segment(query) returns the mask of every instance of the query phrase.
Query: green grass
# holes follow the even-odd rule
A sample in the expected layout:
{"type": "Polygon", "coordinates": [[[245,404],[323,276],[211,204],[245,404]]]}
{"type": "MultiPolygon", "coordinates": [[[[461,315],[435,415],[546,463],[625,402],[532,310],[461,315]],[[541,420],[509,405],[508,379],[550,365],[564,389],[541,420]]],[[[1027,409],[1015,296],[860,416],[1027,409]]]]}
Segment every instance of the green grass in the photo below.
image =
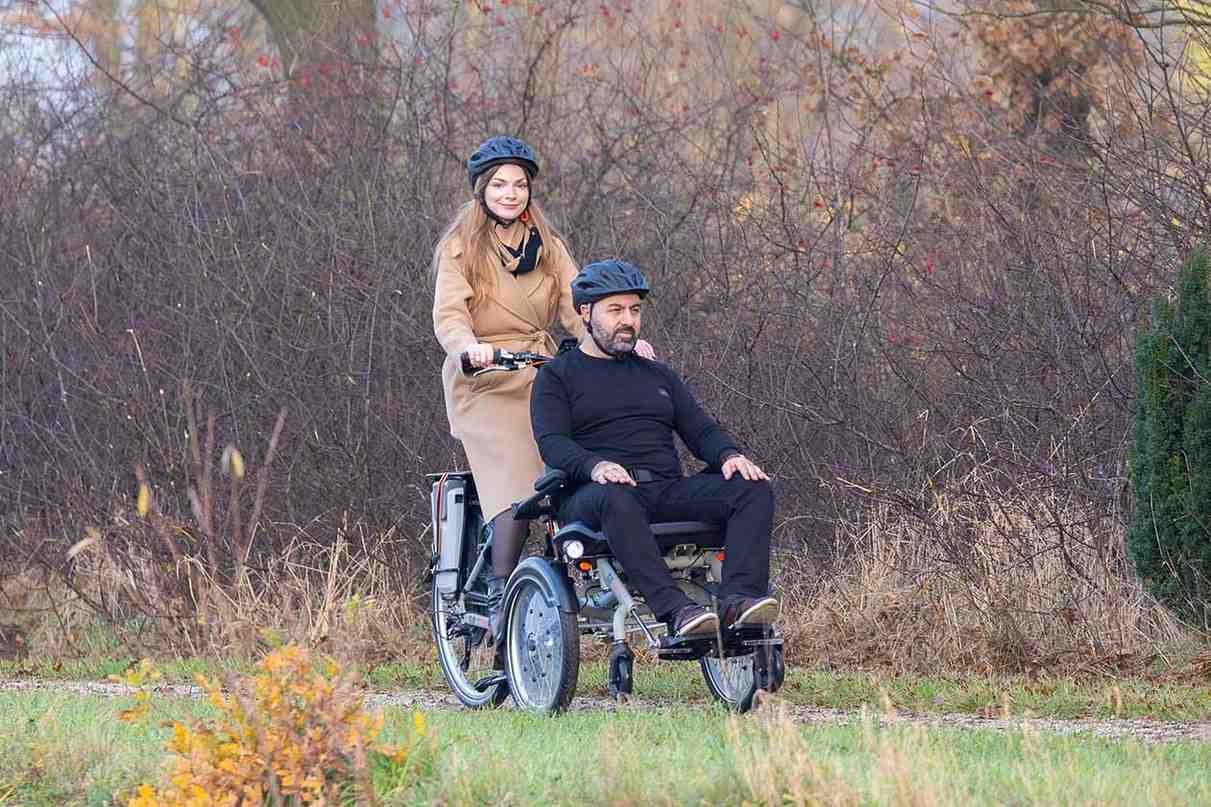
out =
{"type": "Polygon", "coordinates": [[[868,673],[832,673],[820,671],[801,671],[790,674],[781,695],[791,702],[838,708],[856,708],[865,704],[881,708],[885,697],[894,707],[921,713],[1001,713],[1007,709],[1013,715],[1064,718],[1089,717],[1122,717],[1167,720],[1207,719],[1211,714],[1211,689],[1205,684],[1159,683],[1137,678],[1086,680],[1067,678],[984,677],[968,676],[959,678],[891,677],[868,673]]]}
{"type": "MultiPolygon", "coordinates": [[[[717,707],[679,705],[648,710],[573,713],[552,719],[508,711],[482,712],[446,711],[428,714],[426,741],[405,768],[380,770],[374,779],[385,804],[501,804],[646,803],[690,804],[803,802],[966,804],[1178,804],[1211,802],[1211,743],[1149,746],[1082,735],[1066,737],[1028,732],[1001,733],[899,726],[883,730],[859,720],[840,726],[795,726],[773,714],[734,718],[717,707]]],[[[139,782],[161,782],[168,720],[208,716],[212,710],[202,702],[156,698],[150,717],[134,724],[117,720],[117,713],[134,701],[40,691],[0,693],[0,805],[110,804],[114,795],[129,795],[139,782]]],[[[412,713],[389,709],[383,740],[403,743],[413,737],[412,713]]]]}
{"type": "MultiPolygon", "coordinates": [[[[1046,678],[965,676],[957,677],[892,676],[867,672],[837,672],[790,669],[780,696],[793,704],[852,710],[865,706],[883,710],[889,702],[895,708],[925,714],[968,713],[1002,715],[1007,708],[1011,715],[1062,718],[1095,717],[1149,718],[1160,720],[1190,720],[1211,718],[1211,687],[1201,683],[1156,682],[1141,678],[1082,680],[1059,677],[1046,678]]],[[[636,695],[674,703],[707,703],[710,699],[697,663],[639,662],[636,666],[636,695]]],[[[438,666],[396,665],[374,668],[366,677],[370,685],[384,689],[426,687],[446,688],[438,666]]],[[[578,694],[606,695],[606,669],[603,663],[586,663],[581,666],[578,694]]]]}
{"type": "Polygon", "coordinates": [[[135,724],[118,720],[117,713],[135,703],[133,698],[110,698],[45,691],[26,693],[0,692],[0,713],[5,716],[0,726],[0,804],[79,804],[98,805],[110,803],[111,794],[144,780],[159,778],[165,756],[164,742],[168,734],[158,721],[174,719],[189,719],[206,714],[207,706],[199,702],[156,699],[154,719],[135,724]]]}
{"type": "MultiPolygon", "coordinates": [[[[0,678],[11,679],[59,680],[105,680],[112,676],[121,676],[128,670],[139,663],[137,658],[126,656],[100,656],[74,659],[27,659],[19,661],[0,660],[0,678]]],[[[156,667],[162,672],[165,681],[175,683],[193,683],[197,674],[213,676],[228,670],[241,671],[252,668],[253,664],[237,664],[227,661],[199,658],[156,660],[156,667]]]]}
{"type": "MultiPolygon", "coordinates": [[[[926,714],[959,713],[1011,715],[1062,718],[1093,717],[1150,718],[1160,720],[1191,720],[1211,718],[1211,686],[1206,682],[1157,681],[1138,677],[1079,679],[1064,677],[991,677],[974,675],[950,677],[898,676],[867,672],[835,672],[791,668],[780,696],[794,704],[854,710],[865,705],[882,711],[888,702],[895,708],[926,714]]],[[[676,703],[704,703],[710,700],[697,664],[658,662],[644,659],[636,664],[636,695],[676,703]]],[[[0,678],[31,678],[49,680],[99,680],[121,674],[136,662],[129,657],[70,661],[0,661],[0,678]]],[[[438,665],[402,662],[373,666],[363,676],[368,687],[379,690],[427,688],[446,689],[438,665]]],[[[181,659],[156,662],[166,681],[192,683],[198,673],[216,677],[228,670],[245,673],[252,664],[222,664],[215,660],[181,659]]],[[[606,695],[606,672],[603,662],[584,662],[581,667],[579,693],[606,695]]]]}
{"type": "Polygon", "coordinates": [[[552,720],[519,714],[488,715],[461,713],[435,716],[432,723],[446,753],[437,766],[437,777],[417,785],[410,802],[496,803],[661,803],[684,804],[832,800],[872,803],[911,801],[934,804],[1002,803],[1200,803],[1211,797],[1204,766],[1211,762],[1211,747],[1191,745],[1150,748],[1131,742],[1112,742],[1088,738],[900,728],[881,730],[860,722],[834,727],[799,727],[757,716],[734,719],[716,709],[677,707],[653,713],[632,712],[575,714],[552,720]]]}

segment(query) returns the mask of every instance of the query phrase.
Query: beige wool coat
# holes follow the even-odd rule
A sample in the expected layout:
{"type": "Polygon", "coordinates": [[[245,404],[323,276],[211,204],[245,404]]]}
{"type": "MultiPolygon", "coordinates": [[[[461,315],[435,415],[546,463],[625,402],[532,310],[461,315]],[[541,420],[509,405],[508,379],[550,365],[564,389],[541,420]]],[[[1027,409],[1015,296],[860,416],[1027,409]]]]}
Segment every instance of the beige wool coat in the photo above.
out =
{"type": "Polygon", "coordinates": [[[553,293],[554,278],[539,268],[521,275],[514,275],[502,265],[495,289],[472,313],[473,292],[462,267],[463,248],[456,238],[451,238],[439,254],[433,313],[435,335],[446,352],[441,374],[451,434],[462,442],[475,481],[484,518],[489,520],[533,492],[533,484],[543,469],[530,424],[529,400],[536,369],[530,368],[515,372],[492,372],[474,378],[461,373],[460,354],[479,341],[512,351],[522,350],[554,355],[557,345],[549,330],[556,321],[578,339],[584,330],[571,302],[570,282],[579,270],[562,242],[543,247],[546,259],[555,261],[560,281],[559,295],[553,293]]]}

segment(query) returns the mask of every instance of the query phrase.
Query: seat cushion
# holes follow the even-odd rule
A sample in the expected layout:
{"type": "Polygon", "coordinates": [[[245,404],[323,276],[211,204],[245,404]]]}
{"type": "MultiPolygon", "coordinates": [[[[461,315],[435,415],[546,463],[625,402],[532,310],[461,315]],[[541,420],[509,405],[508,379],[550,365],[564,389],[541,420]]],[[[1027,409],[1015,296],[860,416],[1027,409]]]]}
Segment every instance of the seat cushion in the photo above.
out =
{"type": "MultiPolygon", "coordinates": [[[[662,550],[667,550],[679,544],[691,544],[703,548],[718,548],[724,545],[722,526],[713,523],[696,521],[681,521],[656,523],[651,525],[654,536],[662,550]]],[[[585,555],[595,555],[610,554],[607,540],[602,532],[589,529],[583,522],[575,521],[562,526],[555,537],[557,543],[575,537],[580,539],[585,545],[585,555]]]]}

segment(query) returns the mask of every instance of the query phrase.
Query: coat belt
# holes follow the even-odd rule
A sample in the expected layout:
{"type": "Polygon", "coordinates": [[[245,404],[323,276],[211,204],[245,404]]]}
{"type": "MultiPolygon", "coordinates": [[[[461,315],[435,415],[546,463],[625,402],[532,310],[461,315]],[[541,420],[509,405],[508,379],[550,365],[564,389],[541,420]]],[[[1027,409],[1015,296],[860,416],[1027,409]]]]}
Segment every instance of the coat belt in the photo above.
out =
{"type": "Polygon", "coordinates": [[[526,342],[532,345],[541,345],[548,353],[553,355],[557,347],[551,334],[544,330],[530,331],[479,337],[484,342],[490,344],[500,344],[510,342],[526,342]]]}

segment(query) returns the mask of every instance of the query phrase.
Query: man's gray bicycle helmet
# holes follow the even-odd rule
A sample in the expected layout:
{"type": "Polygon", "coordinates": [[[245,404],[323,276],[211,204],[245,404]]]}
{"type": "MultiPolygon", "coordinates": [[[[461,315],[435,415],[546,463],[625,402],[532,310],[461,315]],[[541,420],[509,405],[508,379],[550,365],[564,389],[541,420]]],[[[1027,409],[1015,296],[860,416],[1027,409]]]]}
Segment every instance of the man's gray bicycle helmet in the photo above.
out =
{"type": "Polygon", "coordinates": [[[640,270],[631,263],[615,259],[609,259],[587,264],[571,282],[571,287],[574,306],[578,309],[581,305],[594,303],[606,297],[618,294],[631,293],[639,294],[640,298],[646,297],[650,290],[649,284],[640,270]]]}
{"type": "Polygon", "coordinates": [[[475,149],[467,160],[467,169],[472,188],[474,188],[476,179],[479,175],[495,166],[507,163],[519,164],[532,178],[539,173],[537,158],[530,146],[520,139],[510,136],[494,136],[486,140],[475,149]]]}

